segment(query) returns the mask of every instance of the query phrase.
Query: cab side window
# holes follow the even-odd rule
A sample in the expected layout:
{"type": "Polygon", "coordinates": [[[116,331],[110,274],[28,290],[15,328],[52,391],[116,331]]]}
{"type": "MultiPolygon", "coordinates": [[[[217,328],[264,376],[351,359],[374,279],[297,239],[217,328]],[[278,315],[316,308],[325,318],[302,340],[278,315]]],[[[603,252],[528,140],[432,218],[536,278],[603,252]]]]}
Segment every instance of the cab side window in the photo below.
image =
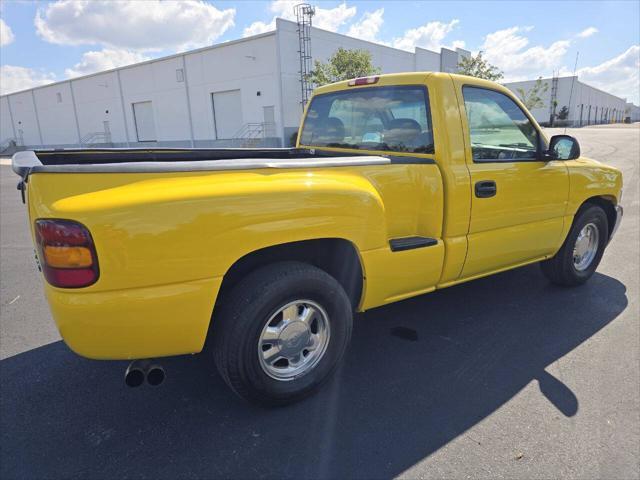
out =
{"type": "Polygon", "coordinates": [[[535,127],[519,106],[508,96],[496,91],[474,87],[463,87],[463,94],[468,122],[473,160],[479,162],[496,162],[529,161],[538,159],[539,134],[535,127]]]}

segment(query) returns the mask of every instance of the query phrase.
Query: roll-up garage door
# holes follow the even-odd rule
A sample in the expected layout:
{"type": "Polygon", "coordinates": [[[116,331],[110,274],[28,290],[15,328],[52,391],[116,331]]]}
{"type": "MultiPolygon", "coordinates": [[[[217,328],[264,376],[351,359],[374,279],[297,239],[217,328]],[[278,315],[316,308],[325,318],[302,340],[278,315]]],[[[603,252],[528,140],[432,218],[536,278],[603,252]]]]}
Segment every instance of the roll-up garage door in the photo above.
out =
{"type": "Polygon", "coordinates": [[[155,141],[157,140],[155,128],[152,103],[151,101],[135,103],[134,102],[133,107],[138,142],[144,142],[155,141]]]}
{"type": "Polygon", "coordinates": [[[240,90],[229,90],[231,91],[216,92],[212,93],[212,97],[214,116],[216,139],[228,139],[233,138],[236,133],[240,130],[243,125],[242,108],[241,101],[240,90]]]}

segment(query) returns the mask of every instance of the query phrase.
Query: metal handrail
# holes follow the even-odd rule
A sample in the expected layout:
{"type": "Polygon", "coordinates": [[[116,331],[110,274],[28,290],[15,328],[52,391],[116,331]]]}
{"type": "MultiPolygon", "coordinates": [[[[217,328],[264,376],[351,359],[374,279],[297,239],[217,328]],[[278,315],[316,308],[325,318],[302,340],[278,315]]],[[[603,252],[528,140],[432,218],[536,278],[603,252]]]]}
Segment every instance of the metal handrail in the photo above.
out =
{"type": "Polygon", "coordinates": [[[12,146],[18,146],[19,142],[17,138],[13,137],[10,137],[0,142],[0,153],[3,152],[8,149],[12,146]]]}
{"type": "Polygon", "coordinates": [[[82,145],[93,143],[97,143],[95,141],[96,139],[104,136],[104,132],[90,132],[85,135],[81,138],[80,143],[82,145]]]}
{"type": "Polygon", "coordinates": [[[85,135],[81,138],[80,145],[88,145],[98,143],[111,143],[111,137],[110,133],[104,132],[90,132],[85,135]]]}
{"type": "Polygon", "coordinates": [[[275,128],[275,123],[271,122],[250,122],[245,124],[239,129],[238,129],[232,137],[232,139],[237,139],[260,138],[265,138],[269,127],[275,128]]]}

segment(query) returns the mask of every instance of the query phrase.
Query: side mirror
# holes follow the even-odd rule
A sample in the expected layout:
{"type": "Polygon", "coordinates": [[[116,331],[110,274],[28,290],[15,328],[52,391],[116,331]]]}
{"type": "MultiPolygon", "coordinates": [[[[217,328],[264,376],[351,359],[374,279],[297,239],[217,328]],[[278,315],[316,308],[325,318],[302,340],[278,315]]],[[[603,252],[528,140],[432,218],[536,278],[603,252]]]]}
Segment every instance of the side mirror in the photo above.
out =
{"type": "Polygon", "coordinates": [[[546,159],[551,160],[570,160],[580,158],[580,147],[576,138],[568,135],[556,135],[551,138],[548,151],[545,154],[546,159]]]}

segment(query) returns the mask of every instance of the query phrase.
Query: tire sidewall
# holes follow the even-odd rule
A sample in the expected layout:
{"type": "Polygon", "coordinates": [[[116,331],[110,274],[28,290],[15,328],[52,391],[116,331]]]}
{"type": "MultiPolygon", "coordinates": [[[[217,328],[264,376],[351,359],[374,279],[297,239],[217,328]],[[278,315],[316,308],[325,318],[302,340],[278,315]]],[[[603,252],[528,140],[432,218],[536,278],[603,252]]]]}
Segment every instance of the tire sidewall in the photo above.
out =
{"type": "Polygon", "coordinates": [[[604,253],[605,248],[608,242],[608,224],[605,212],[600,208],[596,206],[590,206],[579,214],[572,228],[568,239],[565,259],[567,267],[578,282],[583,283],[591,277],[597,268],[604,253]],[[597,227],[599,235],[598,248],[596,254],[588,268],[584,270],[580,270],[576,269],[573,259],[573,251],[576,240],[580,232],[588,223],[592,223],[597,227]]]}
{"type": "Polygon", "coordinates": [[[247,321],[247,331],[241,344],[240,367],[243,376],[249,379],[254,394],[268,398],[277,403],[279,399],[290,401],[292,397],[298,398],[304,396],[312,391],[328,378],[341,359],[351,336],[351,308],[349,300],[339,284],[330,277],[324,278],[318,275],[310,276],[293,274],[268,285],[243,314],[241,321],[247,321]],[[326,350],[319,362],[309,371],[294,379],[285,381],[272,378],[262,369],[259,359],[259,338],[266,323],[284,305],[297,300],[307,300],[315,302],[323,308],[328,317],[330,336],[326,350]]]}

